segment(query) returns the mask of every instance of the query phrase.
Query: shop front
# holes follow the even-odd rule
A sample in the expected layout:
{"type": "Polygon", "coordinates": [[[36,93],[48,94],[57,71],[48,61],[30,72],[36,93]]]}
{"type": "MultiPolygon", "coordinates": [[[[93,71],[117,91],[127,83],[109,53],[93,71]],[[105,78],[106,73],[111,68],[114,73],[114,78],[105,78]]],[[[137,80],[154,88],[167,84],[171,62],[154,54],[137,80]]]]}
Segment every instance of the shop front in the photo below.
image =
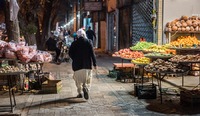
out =
{"type": "Polygon", "coordinates": [[[108,36],[107,42],[108,46],[106,47],[108,47],[108,51],[111,52],[118,50],[118,43],[117,32],[116,27],[117,25],[116,20],[116,16],[117,18],[116,12],[110,12],[112,13],[108,13],[107,16],[107,34],[108,32],[107,36],[108,36]]]}
{"type": "Polygon", "coordinates": [[[119,26],[118,30],[119,38],[118,40],[119,44],[119,49],[126,48],[127,48],[132,45],[131,30],[131,21],[132,23],[131,19],[132,9],[131,11],[132,7],[132,1],[130,0],[118,0],[118,4],[119,16],[119,26]]]}
{"type": "Polygon", "coordinates": [[[144,0],[137,2],[133,2],[132,9],[132,44],[136,44],[139,40],[140,42],[140,38],[145,38],[147,42],[152,42],[154,41],[153,34],[153,29],[151,16],[153,11],[153,0],[144,0]]]}

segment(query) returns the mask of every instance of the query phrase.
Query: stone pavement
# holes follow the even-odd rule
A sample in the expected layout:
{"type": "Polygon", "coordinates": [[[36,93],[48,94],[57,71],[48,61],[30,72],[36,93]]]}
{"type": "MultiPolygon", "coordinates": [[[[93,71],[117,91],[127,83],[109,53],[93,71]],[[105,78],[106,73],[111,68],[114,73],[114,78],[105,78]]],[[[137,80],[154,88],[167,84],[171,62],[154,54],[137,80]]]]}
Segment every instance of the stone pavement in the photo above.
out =
{"type": "MultiPolygon", "coordinates": [[[[94,73],[94,77],[92,81],[92,85],[90,93],[90,100],[85,100],[82,98],[75,98],[76,94],[77,96],[76,87],[73,78],[72,79],[73,72],[71,69],[71,63],[63,63],[60,65],[49,63],[44,65],[44,71],[48,71],[52,72],[55,77],[62,80],[63,87],[61,91],[57,94],[41,94],[25,93],[22,95],[16,92],[16,99],[17,105],[13,114],[19,114],[22,116],[150,116],[181,115],[191,115],[200,116],[200,107],[196,107],[186,106],[180,105],[179,100],[179,96],[164,96],[162,105],[159,98],[150,100],[140,99],[132,95],[134,88],[134,83],[123,83],[115,81],[115,79],[107,77],[108,70],[112,69],[112,63],[117,62],[121,62],[121,60],[117,58],[113,58],[106,55],[98,55],[97,59],[98,65],[98,69],[97,73],[98,74],[94,73]]],[[[8,104],[9,102],[7,91],[0,96],[0,104],[8,104]]],[[[185,78],[185,85],[191,84],[191,78],[194,85],[198,84],[198,77],[193,77],[189,78],[185,78]]],[[[178,77],[168,77],[166,80],[173,82],[177,82],[180,86],[181,79],[178,77]]],[[[167,87],[176,88],[168,83],[163,82],[163,87],[167,87]]],[[[10,114],[8,113],[4,113],[1,115],[10,114]]]]}

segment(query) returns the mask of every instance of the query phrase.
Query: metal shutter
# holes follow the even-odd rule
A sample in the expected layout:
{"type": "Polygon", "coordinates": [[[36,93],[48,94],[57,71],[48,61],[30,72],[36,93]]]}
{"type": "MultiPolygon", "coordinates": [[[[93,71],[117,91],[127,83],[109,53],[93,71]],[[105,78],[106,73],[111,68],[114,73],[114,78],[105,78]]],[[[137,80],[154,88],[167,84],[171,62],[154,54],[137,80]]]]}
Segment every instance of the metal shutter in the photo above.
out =
{"type": "Polygon", "coordinates": [[[140,38],[144,37],[148,42],[153,42],[153,29],[151,20],[151,16],[153,9],[153,0],[143,0],[138,3],[133,4],[132,19],[132,42],[133,44],[137,43],[140,39],[140,38]]]}

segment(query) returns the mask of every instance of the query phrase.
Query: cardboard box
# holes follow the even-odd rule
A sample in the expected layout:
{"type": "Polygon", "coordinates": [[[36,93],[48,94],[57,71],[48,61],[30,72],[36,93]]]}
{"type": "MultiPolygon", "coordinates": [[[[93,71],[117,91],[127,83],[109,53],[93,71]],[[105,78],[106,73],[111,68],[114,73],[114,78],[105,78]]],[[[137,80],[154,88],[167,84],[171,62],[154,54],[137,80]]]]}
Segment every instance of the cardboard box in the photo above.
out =
{"type": "Polygon", "coordinates": [[[60,91],[62,87],[62,83],[61,80],[48,80],[42,83],[42,88],[41,93],[50,93],[48,94],[52,93],[50,94],[56,93],[56,94],[60,91]]]}

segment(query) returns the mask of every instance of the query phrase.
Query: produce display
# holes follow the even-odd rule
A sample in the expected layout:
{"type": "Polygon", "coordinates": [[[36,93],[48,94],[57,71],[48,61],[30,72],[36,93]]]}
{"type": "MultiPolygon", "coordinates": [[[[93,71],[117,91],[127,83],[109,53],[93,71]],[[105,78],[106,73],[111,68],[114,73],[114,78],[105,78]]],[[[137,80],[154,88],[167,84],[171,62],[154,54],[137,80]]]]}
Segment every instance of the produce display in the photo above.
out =
{"type": "Polygon", "coordinates": [[[172,49],[167,49],[165,50],[166,54],[169,54],[176,55],[176,50],[172,49]]]}
{"type": "Polygon", "coordinates": [[[120,57],[130,59],[139,58],[144,56],[145,55],[141,52],[135,51],[131,51],[130,49],[126,48],[124,49],[122,49],[117,52],[115,52],[112,56],[116,57],[120,57]]]}
{"type": "Polygon", "coordinates": [[[146,57],[142,57],[140,58],[134,59],[130,62],[137,64],[149,64],[150,63],[150,59],[146,57]]]}
{"type": "Polygon", "coordinates": [[[142,50],[147,49],[153,45],[156,45],[154,43],[142,41],[143,42],[139,42],[134,46],[130,47],[131,50],[142,50]]]}
{"type": "Polygon", "coordinates": [[[170,61],[175,62],[200,62],[200,55],[198,54],[196,55],[177,55],[171,58],[170,61]]]}
{"type": "Polygon", "coordinates": [[[166,72],[180,73],[186,71],[181,67],[180,69],[179,65],[168,61],[165,61],[161,59],[156,59],[158,60],[154,61],[148,65],[146,67],[145,65],[145,70],[155,72],[165,72],[168,73],[166,72]]]}
{"type": "Polygon", "coordinates": [[[145,51],[150,52],[158,52],[165,53],[165,50],[168,49],[164,46],[160,45],[153,45],[151,46],[148,48],[143,50],[145,51]]]}
{"type": "Polygon", "coordinates": [[[26,64],[26,67],[30,70],[37,70],[41,68],[41,66],[37,64],[26,64]]]}
{"type": "Polygon", "coordinates": [[[170,45],[173,47],[180,47],[185,48],[192,47],[196,47],[200,45],[200,41],[198,40],[196,36],[182,36],[178,37],[175,41],[170,42],[170,45]]]}
{"type": "Polygon", "coordinates": [[[174,56],[171,54],[159,53],[153,52],[155,53],[151,53],[145,54],[145,57],[160,57],[163,58],[161,57],[166,58],[170,58],[174,56]]]}
{"type": "Polygon", "coordinates": [[[165,30],[168,31],[174,31],[185,32],[189,32],[193,31],[192,32],[196,31],[196,32],[200,31],[200,17],[196,16],[189,17],[187,16],[183,16],[179,19],[176,19],[172,21],[167,23],[166,26],[165,30]]]}
{"type": "Polygon", "coordinates": [[[3,58],[14,59],[18,59],[22,62],[26,63],[31,62],[50,62],[52,59],[52,55],[49,53],[45,51],[41,51],[37,50],[37,47],[35,46],[25,46],[25,42],[21,42],[17,43],[13,42],[7,42],[0,40],[0,57],[3,58]]]}
{"type": "Polygon", "coordinates": [[[23,67],[19,67],[21,68],[15,66],[11,66],[9,65],[7,66],[1,67],[0,69],[0,73],[8,73],[21,72],[26,72],[29,70],[23,67]]]}
{"type": "Polygon", "coordinates": [[[192,65],[192,69],[195,70],[200,70],[200,64],[198,63],[193,63],[192,65]]]}

